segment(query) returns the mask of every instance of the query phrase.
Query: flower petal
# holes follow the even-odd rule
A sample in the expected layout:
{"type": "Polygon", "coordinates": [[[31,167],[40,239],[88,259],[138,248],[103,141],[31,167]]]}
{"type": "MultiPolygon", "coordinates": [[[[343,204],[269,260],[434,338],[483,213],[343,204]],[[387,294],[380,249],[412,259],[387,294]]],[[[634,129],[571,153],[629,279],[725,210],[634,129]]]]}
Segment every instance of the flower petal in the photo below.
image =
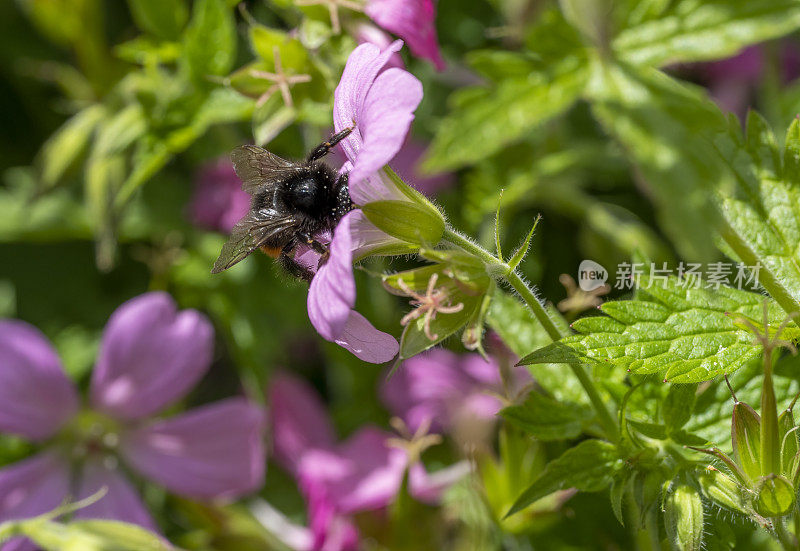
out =
{"type": "Polygon", "coordinates": [[[420,501],[431,504],[436,504],[441,499],[443,492],[447,490],[451,485],[470,473],[470,466],[468,461],[461,461],[432,473],[428,473],[422,463],[418,462],[409,468],[409,490],[412,496],[420,501]]]}
{"type": "Polygon", "coordinates": [[[62,365],[53,347],[40,331],[27,323],[16,320],[0,320],[0,431],[17,434],[33,440],[45,439],[53,435],[78,409],[78,397],[74,386],[64,373],[62,365]]]}
{"type": "MultiPolygon", "coordinates": [[[[374,44],[383,50],[389,47],[394,40],[390,35],[378,27],[368,22],[359,22],[352,30],[352,35],[359,44],[368,43],[374,44]]],[[[386,63],[386,66],[393,67],[405,68],[405,64],[401,56],[395,52],[386,63]]]]}
{"type": "MultiPolygon", "coordinates": [[[[0,523],[10,520],[29,518],[49,512],[61,505],[69,492],[69,464],[56,454],[45,452],[0,469],[0,523]]],[[[14,538],[0,545],[1,551],[32,551],[38,548],[27,538],[14,538]]]]}
{"type": "Polygon", "coordinates": [[[335,131],[339,132],[356,124],[356,128],[340,144],[349,160],[354,162],[363,144],[358,118],[368,92],[380,70],[386,65],[393,55],[402,48],[403,42],[397,39],[384,50],[373,44],[368,43],[362,44],[353,50],[348,59],[339,84],[334,92],[334,106],[333,115],[335,131]]]}
{"type": "Polygon", "coordinates": [[[290,472],[295,472],[302,456],[312,448],[332,448],[335,443],[335,434],[333,426],[324,406],[318,396],[310,386],[302,380],[291,375],[281,374],[271,384],[269,392],[270,417],[275,458],[290,472]]]}
{"type": "Polygon", "coordinates": [[[394,337],[375,328],[367,319],[355,310],[351,310],[344,328],[341,334],[334,342],[346,349],[363,361],[376,364],[387,362],[396,356],[399,350],[399,344],[394,337]]]}
{"type": "Polygon", "coordinates": [[[363,179],[379,170],[391,161],[404,143],[414,117],[413,113],[422,99],[423,93],[421,82],[409,72],[397,68],[389,68],[377,77],[363,101],[361,108],[356,114],[356,121],[364,144],[353,161],[353,168],[349,174],[348,184],[351,190],[357,190],[363,179]]]}
{"type": "Polygon", "coordinates": [[[109,468],[103,465],[101,461],[95,460],[87,462],[81,472],[80,488],[78,494],[80,499],[84,499],[94,495],[102,489],[106,488],[106,493],[95,502],[75,512],[75,518],[84,519],[100,519],[113,520],[135,524],[152,531],[157,531],[157,527],[154,521],[137,492],[123,474],[116,468],[109,468]]]}
{"type": "Polygon", "coordinates": [[[445,65],[440,53],[435,26],[435,7],[432,0],[368,0],[364,9],[366,14],[380,26],[405,40],[414,55],[430,60],[438,70],[444,69],[445,65]]]}
{"type": "Polygon", "coordinates": [[[240,398],[233,398],[195,409],[170,419],[155,422],[133,430],[123,435],[121,446],[122,456],[130,465],[144,475],[156,481],[177,494],[202,499],[239,496],[260,487],[264,478],[266,461],[263,438],[265,420],[262,409],[240,398]]]}
{"type": "Polygon", "coordinates": [[[230,161],[226,158],[214,164],[207,165],[201,168],[189,209],[189,215],[193,223],[198,226],[227,233],[249,211],[251,196],[242,189],[242,185],[235,173],[230,161]]]}
{"type": "Polygon", "coordinates": [[[319,268],[310,285],[307,303],[309,319],[320,335],[331,342],[342,334],[350,312],[355,304],[356,292],[352,261],[350,222],[353,213],[348,213],[337,225],[330,247],[330,254],[327,262],[319,268]]]}
{"type": "Polygon", "coordinates": [[[376,509],[386,506],[392,502],[400,488],[407,461],[405,452],[397,448],[389,447],[385,442],[391,435],[376,428],[368,427],[360,430],[334,451],[314,451],[304,457],[299,468],[301,484],[307,494],[312,490],[322,492],[338,512],[345,513],[376,509]]]}
{"type": "Polygon", "coordinates": [[[95,406],[116,417],[129,420],[139,418],[156,413],[188,392],[206,372],[211,362],[213,350],[213,327],[204,315],[194,310],[178,311],[172,298],[164,292],[151,292],[132,299],[119,307],[111,316],[105,330],[91,383],[91,397],[95,406]]]}
{"type": "Polygon", "coordinates": [[[431,430],[440,431],[448,427],[450,422],[450,411],[452,406],[474,391],[475,381],[461,369],[459,356],[445,349],[434,349],[403,362],[395,374],[384,382],[381,389],[381,396],[384,402],[392,413],[402,418],[413,432],[426,422],[432,422],[431,430]]]}

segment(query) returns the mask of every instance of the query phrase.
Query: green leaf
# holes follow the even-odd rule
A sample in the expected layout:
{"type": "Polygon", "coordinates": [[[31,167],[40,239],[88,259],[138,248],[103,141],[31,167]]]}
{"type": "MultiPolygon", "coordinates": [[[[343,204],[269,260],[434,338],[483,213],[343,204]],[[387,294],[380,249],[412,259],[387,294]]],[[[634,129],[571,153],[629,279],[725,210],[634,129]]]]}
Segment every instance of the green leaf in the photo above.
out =
{"type": "MultiPolygon", "coordinates": [[[[671,277],[665,282],[651,282],[648,277],[642,276],[639,289],[645,289],[650,300],[613,301],[602,305],[601,310],[608,315],[583,318],[572,324],[577,333],[524,357],[520,364],[551,363],[589,363],[610,364],[642,374],[657,373],[664,379],[674,383],[688,383],[709,380],[719,375],[730,373],[761,356],[761,346],[755,343],[751,334],[736,327],[727,313],[740,313],[755,317],[762,311],[763,295],[724,287],[719,289],[689,288],[682,286],[677,278],[671,277]]],[[[770,303],[769,317],[779,323],[784,314],[775,303],[770,303]]]]}
{"type": "Polygon", "coordinates": [[[260,57],[271,65],[270,70],[274,69],[274,51],[278,49],[283,69],[298,72],[305,70],[309,60],[307,51],[298,38],[292,38],[285,32],[260,25],[252,25],[250,29],[250,39],[253,49],[260,57]]]}
{"type": "Polygon", "coordinates": [[[608,442],[594,439],[584,441],[574,447],[568,449],[564,454],[547,464],[539,478],[522,493],[506,516],[510,516],[551,493],[560,489],[573,487],[579,490],[589,492],[598,491],[610,485],[621,461],[618,456],[616,447],[608,442]]]}
{"type": "Polygon", "coordinates": [[[743,135],[737,121],[731,119],[727,133],[716,140],[717,149],[735,176],[734,188],[720,193],[720,209],[726,223],[722,233],[726,242],[743,263],[749,266],[759,266],[758,280],[787,312],[797,312],[800,298],[800,252],[797,247],[800,237],[800,147],[800,121],[794,120],[788,130],[783,158],[771,130],[760,116],[751,111],[748,118],[746,135],[743,135]]]}
{"type": "Polygon", "coordinates": [[[592,418],[592,410],[580,405],[558,401],[533,390],[522,404],[506,407],[500,413],[504,418],[530,435],[540,440],[562,440],[574,438],[581,434],[585,423],[592,418]]]}
{"type": "Polygon", "coordinates": [[[44,144],[41,150],[39,159],[41,172],[40,180],[42,188],[46,190],[55,186],[69,167],[85,149],[95,129],[102,120],[106,113],[105,109],[102,105],[96,104],[85,108],[73,116],[56,131],[44,144]]]}
{"type": "Polygon", "coordinates": [[[231,11],[224,0],[196,0],[193,5],[192,18],[184,34],[184,50],[183,61],[191,77],[197,81],[203,81],[208,75],[223,75],[230,71],[236,56],[236,38],[235,21],[231,11]]]}
{"type": "Polygon", "coordinates": [[[658,17],[622,31],[613,42],[613,49],[620,58],[635,64],[657,66],[730,57],[746,46],[788,34],[800,27],[800,4],[795,0],[682,0],[672,3],[669,10],[658,17]]]}
{"type": "Polygon", "coordinates": [[[440,123],[423,167],[428,171],[445,171],[472,164],[493,154],[510,144],[524,138],[527,133],[564,112],[575,102],[583,91],[587,80],[586,60],[572,59],[570,63],[561,64],[553,74],[534,73],[523,77],[505,79],[493,89],[468,88],[457,92],[456,101],[462,104],[440,123]]]}
{"type": "MultiPolygon", "coordinates": [[[[533,236],[539,221],[538,217],[523,242],[513,254],[507,263],[512,269],[516,268],[524,258],[527,253],[530,246],[530,242],[533,236]]],[[[498,242],[498,248],[499,246],[499,240],[498,242]]],[[[499,248],[498,253],[499,255],[499,248]]]]}
{"type": "Polygon", "coordinates": [[[663,416],[667,433],[670,434],[679,430],[690,420],[695,402],[697,389],[697,385],[689,384],[672,384],[663,403],[663,416]]]}
{"type": "Polygon", "coordinates": [[[184,0],[128,0],[132,16],[137,26],[142,30],[163,39],[172,40],[177,39],[188,18],[188,10],[184,0]]]}
{"type": "Polygon", "coordinates": [[[712,235],[718,215],[711,199],[712,191],[724,173],[722,163],[717,161],[711,140],[714,134],[726,126],[718,108],[697,89],[682,85],[659,71],[605,63],[597,61],[591,87],[594,113],[603,125],[623,146],[635,164],[651,194],[662,227],[685,257],[695,260],[707,260],[716,256],[712,235]]]}

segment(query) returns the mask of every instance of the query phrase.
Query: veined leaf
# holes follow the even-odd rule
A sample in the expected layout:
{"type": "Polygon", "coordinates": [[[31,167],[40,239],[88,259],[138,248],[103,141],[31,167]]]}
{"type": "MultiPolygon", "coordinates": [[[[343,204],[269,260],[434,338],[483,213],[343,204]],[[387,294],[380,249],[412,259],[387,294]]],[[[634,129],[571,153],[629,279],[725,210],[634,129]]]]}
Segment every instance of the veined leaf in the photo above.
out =
{"type": "Polygon", "coordinates": [[[782,156],[771,130],[763,119],[751,111],[747,124],[747,135],[743,135],[735,118],[730,120],[728,132],[716,141],[717,150],[735,175],[736,184],[731,192],[719,194],[720,208],[727,225],[723,230],[723,237],[742,262],[750,266],[760,265],[758,276],[761,283],[787,312],[798,312],[800,295],[800,187],[800,122],[794,120],[787,133],[785,149],[782,156]]]}
{"type": "Polygon", "coordinates": [[[506,407],[499,413],[508,421],[539,440],[563,440],[577,437],[582,432],[584,424],[592,418],[592,411],[584,406],[559,401],[534,391],[529,394],[526,400],[522,404],[506,407]]]}
{"type": "Polygon", "coordinates": [[[235,58],[236,50],[236,34],[234,17],[224,0],[196,0],[193,5],[192,18],[184,33],[184,61],[190,75],[195,79],[201,81],[209,75],[221,75],[226,73],[230,70],[235,58]]]}
{"type": "MultiPolygon", "coordinates": [[[[521,364],[552,363],[605,363],[625,368],[639,374],[655,373],[672,383],[689,383],[709,380],[719,375],[730,373],[760,356],[762,347],[755,343],[752,334],[737,327],[729,315],[738,313],[755,318],[762,312],[764,295],[723,287],[717,290],[701,288],[684,288],[674,276],[663,284],[659,282],[651,284],[646,276],[640,281],[651,300],[611,301],[602,305],[601,310],[608,315],[583,318],[574,323],[573,327],[578,333],[530,354],[522,360],[521,364]]],[[[770,323],[779,324],[786,315],[775,302],[769,302],[770,323]]]]}
{"type": "Polygon", "coordinates": [[[639,69],[626,65],[608,64],[598,59],[590,88],[595,114],[606,129],[623,145],[634,162],[650,192],[663,228],[686,258],[703,260],[713,258],[716,253],[711,237],[714,224],[718,217],[711,199],[711,191],[725,174],[723,164],[716,161],[712,140],[713,134],[725,127],[725,122],[718,109],[697,89],[682,85],[655,69],[639,69]]]}
{"type": "Polygon", "coordinates": [[[539,125],[561,114],[569,108],[583,91],[588,75],[585,60],[574,58],[568,64],[564,61],[553,74],[534,73],[525,77],[509,78],[492,89],[469,88],[458,92],[460,98],[468,97],[450,116],[443,120],[431,145],[424,166],[428,171],[445,171],[474,163],[493,154],[509,144],[519,140],[539,125]]]}
{"type": "Polygon", "coordinates": [[[587,440],[568,450],[562,455],[549,463],[536,481],[525,490],[512,507],[507,516],[511,515],[523,509],[532,503],[553,492],[565,488],[573,487],[579,490],[591,492],[600,490],[611,485],[616,468],[616,464],[621,461],[618,456],[616,447],[608,442],[594,439],[587,440]]]}
{"type": "Polygon", "coordinates": [[[635,64],[658,66],[672,63],[708,60],[729,57],[748,45],[758,43],[790,33],[800,27],[800,3],[796,0],[684,0],[673,3],[669,10],[657,18],[624,30],[613,40],[613,48],[619,58],[635,64]]]}

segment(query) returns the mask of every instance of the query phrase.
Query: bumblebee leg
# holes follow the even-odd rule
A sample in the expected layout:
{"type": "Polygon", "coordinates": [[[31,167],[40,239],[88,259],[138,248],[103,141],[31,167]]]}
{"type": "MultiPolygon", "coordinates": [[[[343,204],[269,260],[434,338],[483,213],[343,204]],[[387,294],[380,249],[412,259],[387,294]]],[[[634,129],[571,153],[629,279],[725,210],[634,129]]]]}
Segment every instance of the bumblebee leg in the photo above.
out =
{"type": "Polygon", "coordinates": [[[354,125],[341,131],[331,136],[328,141],[324,142],[311,151],[307,158],[308,162],[312,162],[321,159],[327,155],[332,147],[333,147],[350,134],[355,127],[354,125]]]}
{"type": "Polygon", "coordinates": [[[307,267],[300,264],[287,254],[282,252],[277,260],[280,266],[288,273],[292,276],[309,282],[313,279],[314,273],[307,267]]]}
{"type": "Polygon", "coordinates": [[[320,242],[310,235],[302,232],[298,234],[298,238],[316,252],[321,255],[327,256],[329,253],[328,246],[320,242]]]}

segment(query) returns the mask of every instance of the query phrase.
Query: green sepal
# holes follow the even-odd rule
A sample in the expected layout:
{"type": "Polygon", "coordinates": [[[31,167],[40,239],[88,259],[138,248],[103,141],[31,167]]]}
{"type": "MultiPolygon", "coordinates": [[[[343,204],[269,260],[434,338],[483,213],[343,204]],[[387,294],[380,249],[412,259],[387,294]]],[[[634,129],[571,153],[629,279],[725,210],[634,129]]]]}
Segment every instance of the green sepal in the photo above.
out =
{"type": "Polygon", "coordinates": [[[779,475],[769,475],[762,478],[758,483],[756,487],[756,498],[753,502],[755,511],[766,518],[783,516],[789,513],[794,505],[795,497],[795,492],[792,483],[784,477],[779,475]]]}
{"type": "Polygon", "coordinates": [[[368,203],[360,207],[369,220],[378,228],[391,236],[406,242],[429,246],[437,244],[441,240],[445,227],[443,218],[421,205],[407,201],[399,200],[382,200],[368,203]]]}
{"type": "Polygon", "coordinates": [[[758,480],[761,475],[761,450],[760,446],[761,430],[761,419],[757,412],[745,402],[735,402],[733,412],[731,429],[734,460],[751,482],[758,480]]]}
{"type": "Polygon", "coordinates": [[[716,503],[724,506],[732,510],[743,513],[747,513],[747,506],[744,499],[745,491],[743,487],[732,478],[726,474],[712,466],[708,466],[697,478],[704,495],[716,503]]]}

